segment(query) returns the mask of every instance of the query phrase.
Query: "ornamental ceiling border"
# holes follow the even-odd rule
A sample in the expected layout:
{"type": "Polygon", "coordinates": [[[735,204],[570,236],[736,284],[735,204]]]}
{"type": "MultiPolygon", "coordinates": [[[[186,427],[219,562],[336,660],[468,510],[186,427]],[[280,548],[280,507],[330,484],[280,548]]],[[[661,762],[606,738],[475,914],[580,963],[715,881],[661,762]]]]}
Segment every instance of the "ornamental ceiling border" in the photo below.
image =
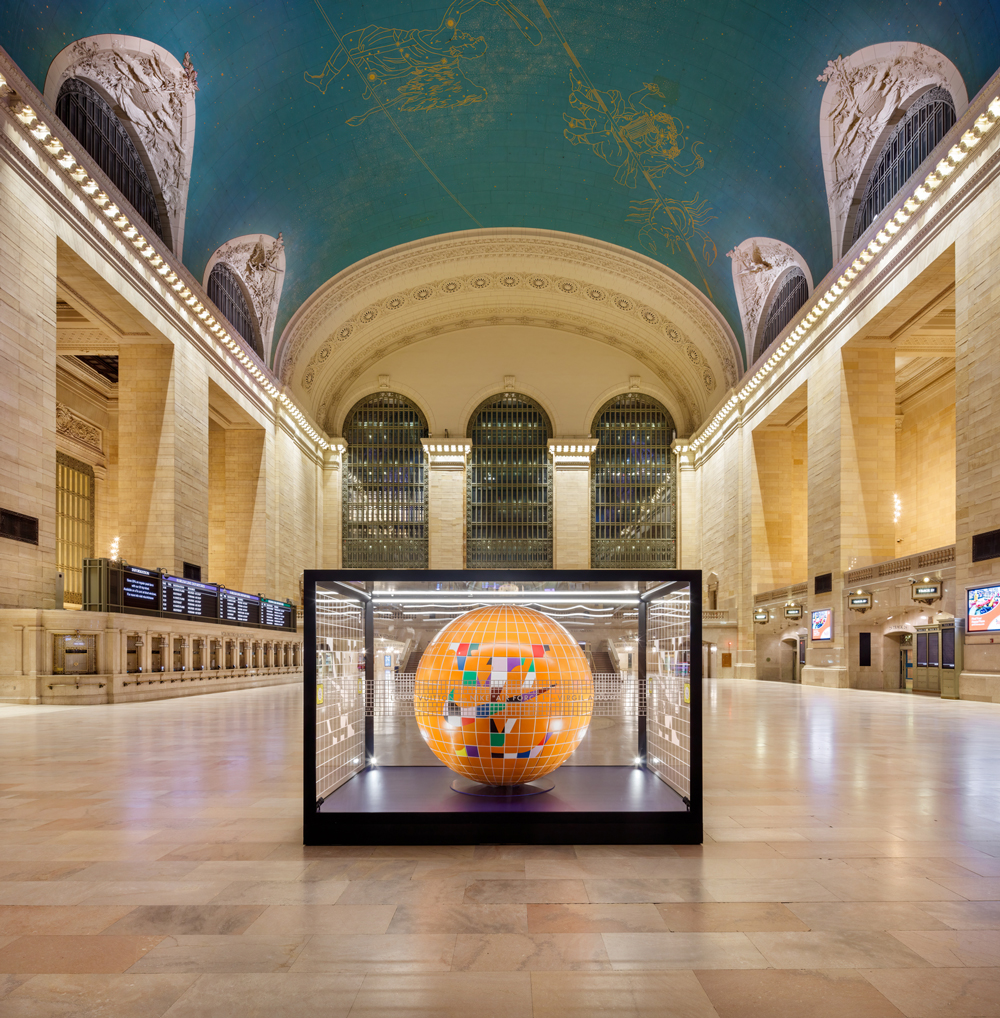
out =
{"type": "MultiPolygon", "coordinates": [[[[694,429],[704,415],[703,404],[675,366],[668,372],[661,353],[652,343],[633,333],[612,332],[596,327],[592,318],[582,315],[538,315],[538,308],[504,305],[495,309],[470,309],[461,317],[449,314],[428,318],[418,323],[410,323],[389,333],[382,333],[354,355],[348,365],[341,365],[324,392],[315,414],[317,421],[331,434],[332,417],[345,395],[362,373],[386,356],[413,344],[452,332],[484,326],[508,324],[552,328],[601,341],[614,348],[622,349],[648,367],[674,397],[684,417],[685,432],[694,429]]],[[[716,380],[700,353],[688,343],[688,358],[709,377],[713,390],[716,380]]],[[[678,329],[672,328],[674,342],[680,347],[687,339],[678,329]]],[[[328,346],[324,344],[317,356],[328,346]]]]}
{"type": "MultiPolygon", "coordinates": [[[[603,280],[611,275],[651,292],[656,303],[684,315],[703,336],[722,368],[725,388],[733,385],[743,373],[743,355],[732,329],[711,302],[683,277],[647,256],[592,238],[544,230],[507,228],[449,233],[392,248],[351,265],[314,292],[293,315],[279,340],[275,368],[285,385],[291,382],[299,361],[315,332],[368,290],[376,290],[400,276],[429,274],[434,268],[487,261],[512,264],[509,273],[492,268],[483,274],[498,278],[508,274],[520,278],[515,288],[536,289],[527,281],[537,276],[553,280],[561,277],[560,268],[577,284],[579,290],[560,295],[586,297],[586,285],[578,277],[592,274],[603,280]],[[524,266],[525,261],[546,268],[537,272],[524,266]]],[[[376,317],[385,302],[401,296],[405,298],[393,308],[399,310],[422,287],[414,282],[356,312],[361,315],[376,307],[376,317]]],[[[622,297],[629,306],[618,309],[629,313],[650,303],[622,293],[605,284],[589,284],[615,297],[622,297]]],[[[460,287],[436,295],[450,296],[465,289],[460,287]]],[[[453,278],[446,268],[441,274],[443,282],[453,278]]],[[[664,312],[651,309],[656,316],[664,317],[664,312]]]]}

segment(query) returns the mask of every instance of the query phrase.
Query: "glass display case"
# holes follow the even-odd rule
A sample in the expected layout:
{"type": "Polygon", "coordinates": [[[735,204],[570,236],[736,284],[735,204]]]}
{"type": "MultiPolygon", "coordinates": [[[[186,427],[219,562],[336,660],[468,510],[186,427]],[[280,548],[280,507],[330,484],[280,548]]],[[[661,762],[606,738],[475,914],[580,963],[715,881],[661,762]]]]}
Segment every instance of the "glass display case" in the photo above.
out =
{"type": "Polygon", "coordinates": [[[702,842],[701,635],[701,573],[681,570],[520,571],[350,570],[305,572],[304,828],[306,844],[469,844],[482,843],[587,844],[694,844],[702,842]]]}

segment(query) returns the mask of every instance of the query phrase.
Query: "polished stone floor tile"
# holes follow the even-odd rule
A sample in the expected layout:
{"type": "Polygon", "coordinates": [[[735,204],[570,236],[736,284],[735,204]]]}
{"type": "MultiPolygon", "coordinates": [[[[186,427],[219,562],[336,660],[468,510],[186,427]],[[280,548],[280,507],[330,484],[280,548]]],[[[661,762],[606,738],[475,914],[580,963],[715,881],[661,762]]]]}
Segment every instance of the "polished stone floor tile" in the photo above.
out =
{"type": "Polygon", "coordinates": [[[900,1018],[901,1012],[858,972],[844,969],[820,969],[792,970],[714,970],[696,972],[697,979],[705,991],[719,1018],[900,1018]]]}
{"type": "Polygon", "coordinates": [[[1000,902],[988,901],[963,901],[959,902],[942,902],[922,903],[920,908],[928,914],[951,928],[961,930],[1000,930],[1000,902]]]}
{"type": "Polygon", "coordinates": [[[350,1013],[350,1018],[388,1018],[395,1015],[410,1018],[533,1018],[531,973],[523,972],[485,973],[481,972],[413,973],[374,972],[365,977],[350,1013]]]}
{"type": "Polygon", "coordinates": [[[893,936],[936,967],[1000,967],[1000,931],[950,931],[894,931],[893,936]]]}
{"type": "Polygon", "coordinates": [[[212,904],[248,905],[308,905],[335,904],[348,886],[348,881],[234,881],[226,886],[210,899],[212,904]]]}
{"type": "Polygon", "coordinates": [[[602,934],[612,967],[617,970],[642,969],[651,970],[718,968],[767,968],[769,963],[744,933],[671,932],[667,933],[610,933],[602,934]]]}
{"type": "Polygon", "coordinates": [[[194,906],[138,906],[104,932],[111,934],[150,934],[175,935],[190,934],[213,935],[239,935],[246,931],[262,913],[266,906],[228,905],[210,905],[194,906]]]}
{"type": "Polygon", "coordinates": [[[121,973],[126,971],[160,942],[160,936],[98,935],[28,935],[19,937],[0,949],[0,973],[63,973],[68,974],[103,973],[121,973]]]}
{"type": "Polygon", "coordinates": [[[770,902],[703,902],[695,903],[661,904],[656,907],[670,932],[801,932],[810,928],[783,904],[770,902]]]}
{"type": "Polygon", "coordinates": [[[1000,1018],[1000,968],[965,968],[933,968],[918,970],[888,969],[862,970],[862,974],[908,1018],[1000,1018]]]}
{"type": "Polygon", "coordinates": [[[252,972],[263,973],[288,971],[308,939],[308,935],[292,936],[270,936],[246,934],[238,937],[222,935],[185,935],[163,937],[159,943],[131,968],[131,972],[162,973],[237,973],[252,972]]]}
{"type": "Polygon", "coordinates": [[[314,935],[308,940],[292,966],[292,971],[303,972],[446,972],[450,970],[455,950],[456,935],[441,934],[351,935],[314,935]]]}
{"type": "Polygon", "coordinates": [[[521,904],[463,904],[400,905],[396,907],[386,932],[390,934],[403,933],[520,933],[529,932],[528,914],[531,908],[540,907],[521,904]]]}
{"type": "Polygon", "coordinates": [[[696,901],[711,901],[715,899],[707,887],[707,881],[683,878],[672,879],[639,878],[625,879],[588,879],[584,884],[589,900],[593,902],[650,903],[696,901]]]}
{"type": "Polygon", "coordinates": [[[320,934],[352,933],[365,934],[385,933],[397,906],[393,905],[307,905],[276,906],[267,907],[246,932],[259,935],[320,934]]]}
{"type": "Polygon", "coordinates": [[[837,932],[814,931],[803,933],[752,933],[747,936],[764,956],[771,967],[800,969],[811,968],[925,967],[928,962],[888,933],[867,931],[837,932]]]}
{"type": "Polygon", "coordinates": [[[164,1014],[164,1018],[247,1018],[258,1015],[270,1018],[347,1018],[354,1003],[364,977],[353,973],[322,974],[306,973],[255,973],[251,974],[206,974],[199,977],[164,1014]]]}
{"type": "Polygon", "coordinates": [[[859,902],[831,903],[793,902],[787,905],[788,910],[800,919],[812,930],[834,932],[904,930],[939,930],[947,928],[947,924],[932,916],[925,907],[906,902],[859,902]]]}
{"type": "Polygon", "coordinates": [[[470,881],[464,892],[464,901],[471,903],[514,903],[518,904],[563,902],[584,903],[590,901],[582,880],[534,880],[486,879],[470,881]]]}
{"type": "Polygon", "coordinates": [[[460,934],[457,938],[451,967],[453,971],[549,971],[610,970],[611,966],[602,937],[597,933],[517,933],[513,934],[460,934]]]}
{"type": "Polygon", "coordinates": [[[691,971],[635,972],[532,972],[531,985],[534,1007],[533,1018],[718,1018],[718,1014],[695,975],[691,971]]]}
{"type": "Polygon", "coordinates": [[[0,907],[0,935],[80,935],[100,933],[132,910],[128,906],[122,907],[12,905],[0,907]]]}
{"type": "Polygon", "coordinates": [[[668,928],[655,905],[647,903],[623,904],[619,903],[569,904],[532,904],[527,906],[527,917],[528,931],[532,933],[593,933],[616,932],[667,932],[668,928]]]}
{"type": "Polygon", "coordinates": [[[3,1003],[3,1018],[137,1018],[159,1018],[199,977],[193,973],[162,975],[143,975],[131,973],[120,975],[80,974],[55,974],[35,975],[11,993],[3,1003]]]}

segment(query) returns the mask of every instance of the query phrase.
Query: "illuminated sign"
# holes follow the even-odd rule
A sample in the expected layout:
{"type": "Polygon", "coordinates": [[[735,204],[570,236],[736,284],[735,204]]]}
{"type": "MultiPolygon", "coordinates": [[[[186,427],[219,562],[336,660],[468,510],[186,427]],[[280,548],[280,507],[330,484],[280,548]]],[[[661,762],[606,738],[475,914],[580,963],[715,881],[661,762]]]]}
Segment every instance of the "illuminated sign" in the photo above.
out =
{"type": "Polygon", "coordinates": [[[938,593],[939,589],[936,585],[932,586],[919,586],[915,588],[914,593],[919,595],[922,594],[934,594],[938,593]]]}
{"type": "Polygon", "coordinates": [[[220,605],[219,610],[219,617],[221,621],[254,626],[260,625],[261,613],[260,596],[220,587],[219,592],[220,605]]]}
{"type": "Polygon", "coordinates": [[[214,621],[218,619],[219,599],[219,588],[215,585],[166,575],[162,580],[161,609],[165,616],[185,616],[193,619],[214,621]]]}
{"type": "Polygon", "coordinates": [[[978,632],[995,631],[1000,630],[1000,584],[986,587],[969,588],[967,592],[968,602],[966,631],[970,634],[978,632]]]}
{"type": "Polygon", "coordinates": [[[767,610],[760,609],[754,611],[753,616],[755,623],[768,623],[770,616],[767,610]]]}
{"type": "Polygon", "coordinates": [[[125,610],[134,609],[159,612],[160,590],[161,578],[159,573],[135,567],[128,567],[123,571],[122,590],[122,605],[125,610]]]}
{"type": "Polygon", "coordinates": [[[824,609],[811,612],[811,637],[813,641],[827,641],[832,640],[833,632],[833,613],[832,609],[824,609]]]}
{"type": "Polygon", "coordinates": [[[784,608],[784,617],[790,619],[800,619],[804,613],[801,605],[786,605],[784,608]]]}
{"type": "Polygon", "coordinates": [[[276,628],[294,632],[296,627],[295,610],[294,606],[289,602],[272,599],[260,596],[260,624],[263,626],[276,628]]]}
{"type": "Polygon", "coordinates": [[[927,579],[919,582],[915,582],[911,584],[911,596],[913,600],[928,603],[941,599],[942,594],[942,588],[943,584],[939,581],[931,581],[927,579]]]}

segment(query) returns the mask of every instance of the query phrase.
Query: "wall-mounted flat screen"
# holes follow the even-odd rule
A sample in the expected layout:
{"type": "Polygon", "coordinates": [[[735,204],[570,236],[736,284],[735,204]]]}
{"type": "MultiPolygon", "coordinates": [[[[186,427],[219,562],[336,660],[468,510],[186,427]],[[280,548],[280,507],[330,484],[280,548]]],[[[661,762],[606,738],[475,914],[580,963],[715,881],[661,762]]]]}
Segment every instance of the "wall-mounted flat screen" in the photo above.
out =
{"type": "Polygon", "coordinates": [[[294,632],[296,627],[295,608],[291,603],[260,596],[260,622],[262,626],[272,627],[294,632]]]}
{"type": "Polygon", "coordinates": [[[968,588],[967,634],[1000,630],[1000,584],[986,587],[968,588]]]}
{"type": "Polygon", "coordinates": [[[221,621],[254,626],[259,626],[261,621],[260,596],[219,587],[219,594],[220,604],[219,617],[221,621]]]}
{"type": "Polygon", "coordinates": [[[178,615],[201,620],[218,620],[219,596],[218,586],[166,575],[162,581],[161,610],[166,615],[178,615]]]}
{"type": "Polygon", "coordinates": [[[832,640],[833,632],[833,613],[832,609],[824,609],[811,612],[811,637],[813,641],[827,641],[832,640]]]}
{"type": "Polygon", "coordinates": [[[161,575],[157,572],[129,566],[123,570],[122,587],[122,606],[125,610],[134,609],[156,612],[160,610],[161,575]]]}

